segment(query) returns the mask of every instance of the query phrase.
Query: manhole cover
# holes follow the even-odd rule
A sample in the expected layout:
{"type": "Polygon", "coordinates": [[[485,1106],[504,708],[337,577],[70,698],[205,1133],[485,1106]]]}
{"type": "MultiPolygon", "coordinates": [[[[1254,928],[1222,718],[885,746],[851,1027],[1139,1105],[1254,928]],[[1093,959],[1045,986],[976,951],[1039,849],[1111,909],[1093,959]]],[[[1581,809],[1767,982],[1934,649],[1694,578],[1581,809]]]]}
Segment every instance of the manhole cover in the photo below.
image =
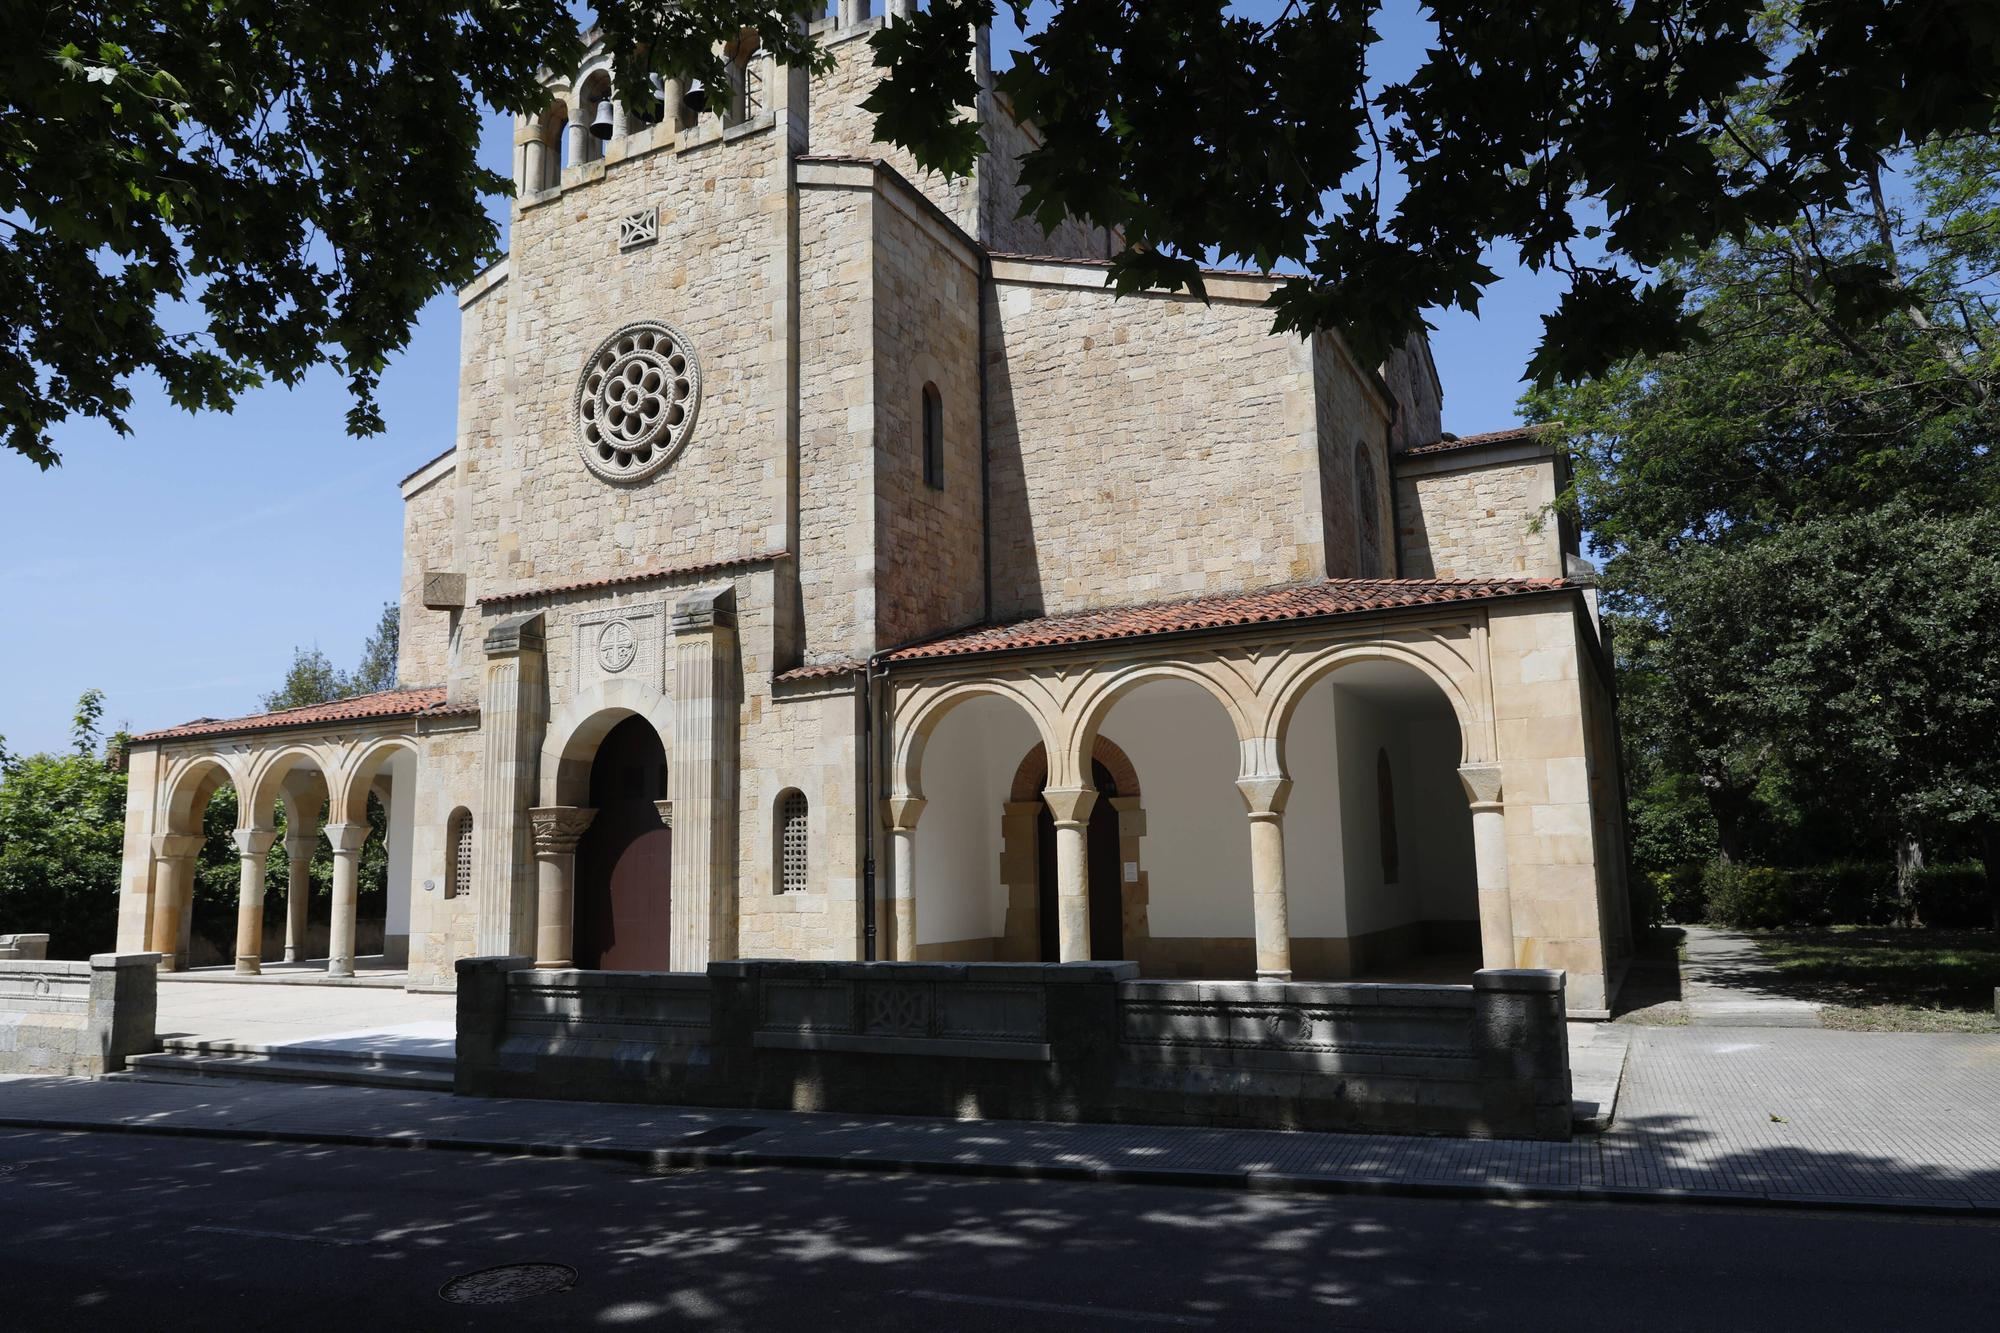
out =
{"type": "Polygon", "coordinates": [[[754,1125],[720,1125],[685,1135],[675,1141],[675,1146],[709,1146],[730,1143],[764,1131],[765,1127],[754,1125]]]}
{"type": "Polygon", "coordinates": [[[467,1304],[491,1304],[511,1302],[566,1290],[575,1284],[577,1275],[575,1270],[565,1265],[552,1263],[518,1263],[498,1266],[458,1276],[446,1281],[439,1294],[448,1301],[467,1304]]]}

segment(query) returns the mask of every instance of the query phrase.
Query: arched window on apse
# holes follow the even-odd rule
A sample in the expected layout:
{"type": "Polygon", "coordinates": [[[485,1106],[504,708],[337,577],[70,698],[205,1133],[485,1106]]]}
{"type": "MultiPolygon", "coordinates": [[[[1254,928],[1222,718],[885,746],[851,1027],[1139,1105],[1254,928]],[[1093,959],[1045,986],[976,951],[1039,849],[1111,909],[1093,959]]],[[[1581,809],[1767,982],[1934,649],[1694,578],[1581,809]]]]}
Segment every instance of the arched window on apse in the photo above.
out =
{"type": "Polygon", "coordinates": [[[1356,442],[1354,461],[1354,489],[1357,553],[1356,576],[1361,577],[1380,577],[1386,572],[1382,566],[1381,488],[1375,448],[1370,440],[1364,438],[1356,442]]]}
{"type": "Polygon", "coordinates": [[[934,383],[926,382],[922,390],[922,463],[924,483],[928,488],[941,491],[945,488],[944,468],[943,415],[941,395],[934,383]]]}
{"type": "Polygon", "coordinates": [[[1385,749],[1378,749],[1377,769],[1380,854],[1384,884],[1396,884],[1399,877],[1399,850],[1391,764],[1385,749]]]}

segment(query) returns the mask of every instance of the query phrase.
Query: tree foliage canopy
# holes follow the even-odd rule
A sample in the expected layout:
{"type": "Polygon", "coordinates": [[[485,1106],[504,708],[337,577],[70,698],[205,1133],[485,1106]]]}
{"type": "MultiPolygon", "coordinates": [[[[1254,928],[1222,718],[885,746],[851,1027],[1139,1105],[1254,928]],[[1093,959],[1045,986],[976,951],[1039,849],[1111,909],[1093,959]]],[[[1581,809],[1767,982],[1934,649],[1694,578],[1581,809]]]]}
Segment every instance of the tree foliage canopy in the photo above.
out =
{"type": "Polygon", "coordinates": [[[0,933],[49,932],[51,958],[80,957],[107,946],[114,930],[124,831],[126,776],[119,767],[106,763],[100,752],[103,693],[93,688],[79,698],[69,751],[17,757],[0,748],[0,933]]]}
{"type": "MultiPolygon", "coordinates": [[[[2000,147],[1991,134],[1931,139],[1786,224],[1718,243],[1668,272],[1687,289],[1702,336],[1684,352],[1627,359],[1588,383],[1529,395],[1531,415],[1560,423],[1578,461],[1568,503],[1605,562],[1606,603],[1619,618],[1625,720],[1641,825],[1671,845],[1692,789],[1702,793],[1724,854],[1737,857],[1758,820],[1814,828],[1831,853],[1939,837],[1975,849],[2000,828],[2000,749],[1991,745],[2000,700],[2000,469],[1993,452],[2000,414],[2000,147]],[[1859,268],[1890,275],[1892,285],[1859,294],[1843,278],[1859,268]]],[[[1718,144],[1723,157],[1762,152],[1770,129],[1758,104],[1744,105],[1745,138],[1718,144]]]]}
{"type": "MultiPolygon", "coordinates": [[[[1246,17],[1217,0],[1059,0],[999,84],[1042,137],[1021,163],[1028,210],[1047,223],[1071,213],[1123,233],[1111,278],[1120,287],[1201,287],[1207,258],[1289,272],[1274,313],[1286,329],[1341,328],[1366,357],[1400,346],[1430,307],[1478,308],[1496,246],[1569,278],[1529,368],[1541,383],[1575,377],[1687,339],[1678,279],[1652,270],[1840,198],[1906,144],[1992,128],[2000,87],[2000,12],[1987,0],[1810,0],[1769,10],[1756,0],[1578,0],[1528,7],[1430,0],[1435,39],[1408,77],[1384,80],[1370,63],[1382,17],[1379,1],[1290,0],[1268,21],[1246,17]],[[1754,136],[1740,105],[1746,87],[1765,93],[1754,136]],[[1709,147],[1732,135],[1758,147],[1733,158],[1709,147]]],[[[226,408],[257,382],[292,383],[324,363],[348,379],[353,432],[380,430],[376,383],[428,297],[469,280],[497,251],[486,203],[512,186],[475,161],[481,106],[533,115],[547,103],[538,70],[576,68],[582,44],[568,4],[362,0],[329,9],[265,0],[0,0],[8,41],[0,55],[0,441],[47,467],[56,461],[52,427],[78,414],[127,428],[133,375],[153,373],[184,408],[226,408]]],[[[654,74],[722,82],[721,47],[748,27],[780,62],[821,68],[827,59],[800,21],[825,10],[811,0],[599,0],[593,6],[628,107],[650,109],[654,74]]],[[[944,172],[968,171],[977,155],[971,29],[997,17],[998,0],[930,0],[926,10],[872,39],[889,76],[872,101],[880,136],[944,172]]],[[[1903,281],[1874,257],[1822,273],[1832,314],[1857,319],[1903,281]]],[[[1004,7],[1026,29],[1027,0],[1004,7]]]]}
{"type": "Polygon", "coordinates": [[[279,688],[260,697],[265,712],[308,706],[395,688],[400,621],[398,604],[392,602],[384,604],[376,625],[365,642],[360,663],[352,673],[339,670],[318,646],[295,648],[293,662],[279,688]]]}

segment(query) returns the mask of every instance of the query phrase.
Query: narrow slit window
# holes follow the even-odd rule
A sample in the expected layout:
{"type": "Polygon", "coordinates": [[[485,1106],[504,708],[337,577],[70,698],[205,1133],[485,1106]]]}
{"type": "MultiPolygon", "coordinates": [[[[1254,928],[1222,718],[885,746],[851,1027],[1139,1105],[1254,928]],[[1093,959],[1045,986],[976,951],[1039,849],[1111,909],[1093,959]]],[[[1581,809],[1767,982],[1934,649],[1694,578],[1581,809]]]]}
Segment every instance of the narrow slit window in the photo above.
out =
{"type": "Polygon", "coordinates": [[[924,482],[930,489],[943,491],[945,485],[944,472],[943,415],[941,395],[933,383],[925,383],[922,394],[922,458],[924,482]]]}

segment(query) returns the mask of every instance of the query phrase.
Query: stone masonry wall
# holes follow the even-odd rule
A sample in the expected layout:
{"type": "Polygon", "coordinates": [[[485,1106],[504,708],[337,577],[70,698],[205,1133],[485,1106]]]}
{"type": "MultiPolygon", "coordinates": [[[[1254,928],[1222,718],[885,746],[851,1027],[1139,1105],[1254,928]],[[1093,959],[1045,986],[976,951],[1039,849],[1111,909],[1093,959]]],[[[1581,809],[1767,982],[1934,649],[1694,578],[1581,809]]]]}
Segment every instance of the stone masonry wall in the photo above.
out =
{"type": "Polygon", "coordinates": [[[405,498],[397,682],[405,687],[437,685],[448,678],[454,617],[449,611],[431,611],[423,605],[423,584],[426,571],[465,572],[455,564],[454,531],[456,487],[455,470],[433,480],[405,498]]]}
{"type": "Polygon", "coordinates": [[[810,87],[809,153],[883,160],[928,197],[968,234],[979,234],[979,186],[975,175],[950,180],[921,170],[907,151],[875,139],[873,114],[860,105],[884,75],[873,63],[873,50],[868,39],[881,24],[872,22],[821,38],[835,63],[829,72],[814,79],[810,87]]]}
{"type": "Polygon", "coordinates": [[[409,960],[409,982],[413,987],[448,988],[454,984],[454,961],[474,952],[476,917],[474,897],[456,895],[450,829],[452,814],[461,807],[472,813],[476,830],[487,814],[481,807],[482,738],[475,725],[423,737],[412,813],[409,960]]]}
{"type": "Polygon", "coordinates": [[[980,118],[989,153],[979,163],[980,216],[978,238],[995,252],[1096,259],[1108,259],[1114,250],[1106,230],[1067,216],[1050,234],[1034,218],[1017,216],[1023,198],[1018,178],[1018,158],[1041,142],[1033,128],[1015,119],[1008,99],[988,89],[981,97],[980,118]]]}
{"type": "Polygon", "coordinates": [[[1564,571],[1557,524],[1551,517],[1540,532],[1530,530],[1545,506],[1555,499],[1553,462],[1538,460],[1490,467],[1474,467],[1415,476],[1398,475],[1395,485],[1396,523],[1404,576],[1419,578],[1506,577],[1561,577],[1564,571]]]}
{"type": "Polygon", "coordinates": [[[876,647],[890,647],[979,621],[984,609],[978,355],[980,304],[979,270],[960,246],[944,239],[934,222],[920,223],[893,185],[874,209],[875,526],[876,647]],[[923,456],[923,390],[928,382],[940,392],[943,420],[943,489],[925,484],[923,456]]]}
{"type": "MultiPolygon", "coordinates": [[[[753,125],[685,152],[665,149],[586,167],[561,192],[526,202],[515,217],[504,317],[468,321],[465,334],[467,392],[461,396],[461,466],[467,510],[463,553],[471,596],[644,569],[752,555],[784,546],[791,464],[783,369],[790,350],[791,263],[787,151],[778,132],[753,125]],[[578,378],[598,343],[627,322],[664,319],[688,335],[702,370],[701,400],[686,446],[670,465],[635,484],[610,484],[587,471],[577,452],[573,406],[578,378]],[[619,217],[650,205],[659,208],[659,241],[622,254],[617,247],[619,217]],[[486,374],[495,338],[505,343],[502,374],[486,374]]],[[[477,679],[479,654],[467,652],[458,669],[462,685],[477,679]]]]}
{"type": "Polygon", "coordinates": [[[1391,453],[1437,441],[1441,433],[1441,395],[1422,333],[1412,335],[1405,347],[1391,354],[1380,368],[1380,373],[1398,409],[1390,434],[1391,453]]]}
{"type": "Polygon", "coordinates": [[[1117,300],[1101,286],[1101,269],[1052,265],[1017,266],[1048,281],[999,276],[988,344],[994,615],[1017,616],[1291,582],[1327,573],[1326,534],[1317,493],[1318,433],[1310,356],[1296,337],[1272,334],[1268,310],[1249,302],[1142,295],[1117,300]]]}
{"type": "Polygon", "coordinates": [[[871,650],[875,608],[872,504],[869,481],[873,467],[876,366],[873,354],[875,285],[869,245],[874,232],[873,212],[881,205],[872,189],[808,188],[800,190],[799,551],[798,579],[804,631],[804,660],[809,663],[865,657],[871,650]]]}
{"type": "Polygon", "coordinates": [[[1568,601],[1495,602],[1490,608],[1488,647],[1498,755],[1501,766],[1510,896],[1517,967],[1566,969],[1572,1014],[1605,1007],[1606,946],[1599,912],[1598,851],[1592,804],[1590,754],[1585,722],[1583,663],[1574,612],[1568,601]]]}

